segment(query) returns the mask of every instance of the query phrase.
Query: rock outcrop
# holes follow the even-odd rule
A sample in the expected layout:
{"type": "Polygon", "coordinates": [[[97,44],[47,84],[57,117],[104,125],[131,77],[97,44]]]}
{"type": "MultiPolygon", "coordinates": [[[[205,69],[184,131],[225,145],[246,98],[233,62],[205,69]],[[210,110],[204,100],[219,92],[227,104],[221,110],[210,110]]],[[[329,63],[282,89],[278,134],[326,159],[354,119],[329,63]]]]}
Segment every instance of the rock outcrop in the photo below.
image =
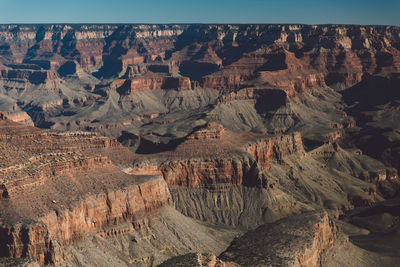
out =
{"type": "Polygon", "coordinates": [[[341,173],[331,170],[308,155],[304,148],[300,133],[270,136],[256,133],[237,134],[227,130],[220,124],[210,123],[196,128],[193,132],[168,150],[153,154],[136,154],[133,166],[128,172],[134,174],[157,174],[163,176],[169,187],[175,207],[184,214],[207,222],[220,223],[252,229],[266,222],[272,222],[284,217],[316,208],[321,205],[340,213],[362,203],[372,203],[376,198],[376,188],[374,184],[362,181],[351,174],[341,173]],[[326,188],[336,188],[331,191],[326,188]]]}
{"type": "MultiPolygon", "coordinates": [[[[164,264],[180,264],[182,260],[202,265],[219,266],[255,265],[318,266],[326,263],[340,265],[340,253],[348,262],[353,254],[365,255],[371,264],[375,255],[360,249],[352,240],[363,242],[351,235],[349,239],[339,231],[327,213],[315,210],[327,209],[334,218],[345,217],[349,210],[399,196],[399,116],[400,28],[395,26],[321,25],[200,25],[0,25],[0,111],[0,150],[0,255],[7,263],[12,258],[31,258],[40,264],[101,265],[134,265],[153,266],[172,257],[190,253],[182,258],[176,258],[164,264]],[[233,237],[246,230],[250,231],[238,238],[226,249],[233,237]]],[[[337,224],[353,223],[372,231],[382,229],[363,216],[337,224]]],[[[387,225],[398,223],[398,213],[377,215],[377,220],[387,225]]]]}
{"type": "MultiPolygon", "coordinates": [[[[45,133],[36,128],[30,128],[10,121],[2,114],[0,124],[0,143],[2,147],[0,176],[1,186],[1,203],[0,232],[1,238],[0,249],[2,257],[26,257],[35,259],[41,264],[58,263],[63,260],[63,248],[83,240],[87,235],[100,232],[106,235],[120,234],[120,231],[106,230],[110,227],[137,220],[160,208],[170,204],[170,195],[164,179],[160,176],[132,176],[121,171],[105,156],[97,155],[92,151],[103,152],[113,144],[113,140],[97,136],[90,133],[45,133]]],[[[113,146],[118,146],[120,150],[125,150],[116,140],[113,146]]]]}
{"type": "Polygon", "coordinates": [[[300,133],[297,132],[291,135],[279,136],[262,140],[258,140],[254,143],[250,143],[246,149],[246,150],[257,162],[262,167],[267,170],[269,169],[269,163],[272,161],[276,161],[280,162],[284,157],[297,153],[300,154],[305,153],[300,133]]]}
{"type": "MultiPolygon", "coordinates": [[[[83,122],[91,111],[91,105],[83,105],[88,98],[100,106],[109,99],[113,106],[110,110],[131,118],[144,114],[166,112],[171,108],[164,105],[170,100],[164,99],[157,103],[158,93],[153,96],[139,96],[138,91],[161,90],[184,90],[204,88],[231,93],[243,88],[261,87],[278,89],[293,97],[312,88],[330,87],[345,88],[360,82],[364,74],[390,74],[399,70],[399,28],[394,26],[316,25],[29,25],[1,25],[0,30],[0,84],[4,87],[0,92],[16,100],[19,108],[27,111],[37,126],[46,127],[60,122],[59,115],[65,116],[57,126],[64,129],[83,122]],[[114,95],[113,89],[117,89],[118,96],[114,95]],[[135,107],[144,107],[135,111],[135,107]],[[121,97],[120,102],[114,97],[121,97]]],[[[96,111],[92,120],[106,124],[115,123],[119,133],[127,127],[119,120],[120,116],[107,120],[96,111]]],[[[88,127],[94,127],[96,123],[89,123],[88,127]]],[[[210,102],[200,104],[205,108],[210,102]]],[[[108,135],[111,131],[103,130],[108,135]]]]}
{"type": "Polygon", "coordinates": [[[336,245],[338,233],[338,229],[325,212],[320,214],[309,214],[300,216],[296,216],[291,219],[285,219],[277,222],[273,225],[264,225],[253,231],[248,232],[241,237],[234,240],[226,251],[218,257],[223,261],[230,262],[234,262],[242,266],[323,266],[324,259],[329,251],[336,245]]]}
{"type": "MultiPolygon", "coordinates": [[[[388,266],[395,266],[399,258],[393,246],[382,246],[384,253],[376,253],[380,245],[373,241],[378,235],[381,242],[386,242],[381,233],[370,235],[368,230],[334,219],[325,212],[318,211],[295,216],[280,220],[272,224],[265,224],[234,239],[226,250],[218,256],[214,254],[188,254],[171,258],[160,266],[213,266],[217,267],[254,266],[342,266],[349,263],[353,266],[375,266],[381,264],[388,266]]],[[[348,215],[348,219],[360,216],[364,217],[363,222],[369,222],[370,227],[377,224],[371,223],[378,218],[382,219],[380,223],[393,219],[392,215],[396,205],[387,203],[382,205],[387,206],[385,216],[377,216],[379,208],[366,209],[361,211],[362,215],[357,212],[352,212],[348,215]]],[[[394,222],[388,230],[388,224],[382,225],[378,228],[387,231],[396,231],[399,222],[394,222]]],[[[392,235],[390,242],[395,242],[397,235],[392,235]]]]}
{"type": "Polygon", "coordinates": [[[149,75],[145,77],[135,77],[135,79],[118,81],[115,82],[117,86],[122,83],[117,89],[119,93],[124,94],[133,94],[137,91],[150,90],[173,89],[182,90],[186,90],[191,89],[191,83],[189,78],[185,77],[178,77],[155,75],[149,75]]]}
{"type": "Polygon", "coordinates": [[[134,172],[140,172],[141,168],[147,169],[149,165],[148,162],[153,162],[151,166],[159,166],[158,169],[163,175],[167,183],[172,186],[182,186],[189,187],[210,186],[223,183],[234,185],[262,186],[262,169],[268,170],[268,165],[272,162],[279,162],[284,157],[293,154],[297,154],[301,155],[304,151],[300,134],[298,133],[287,135],[272,137],[261,134],[236,134],[226,130],[222,125],[215,123],[211,123],[197,128],[172,150],[163,152],[156,156],[137,155],[134,172]],[[258,165],[262,167],[260,171],[258,165]]]}

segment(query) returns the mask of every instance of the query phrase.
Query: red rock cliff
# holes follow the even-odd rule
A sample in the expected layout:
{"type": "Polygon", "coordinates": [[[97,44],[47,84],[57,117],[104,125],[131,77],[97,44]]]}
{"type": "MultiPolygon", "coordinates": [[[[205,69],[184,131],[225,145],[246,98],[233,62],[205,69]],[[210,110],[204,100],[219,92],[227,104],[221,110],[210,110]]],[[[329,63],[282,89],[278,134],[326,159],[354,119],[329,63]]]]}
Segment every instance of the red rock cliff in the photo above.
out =
{"type": "MultiPolygon", "coordinates": [[[[3,113],[0,113],[0,159],[0,203],[2,207],[0,214],[0,256],[17,258],[24,257],[32,258],[43,264],[60,263],[63,259],[63,248],[80,241],[87,236],[98,233],[102,235],[115,235],[135,229],[135,223],[124,230],[114,231],[112,227],[138,220],[163,206],[171,204],[169,191],[166,183],[162,176],[135,176],[124,173],[103,155],[115,155],[114,146],[123,155],[130,155],[116,141],[89,133],[61,133],[43,132],[36,128],[21,125],[6,119],[3,113]]],[[[114,161],[119,162],[118,156],[114,156],[114,161]]]]}

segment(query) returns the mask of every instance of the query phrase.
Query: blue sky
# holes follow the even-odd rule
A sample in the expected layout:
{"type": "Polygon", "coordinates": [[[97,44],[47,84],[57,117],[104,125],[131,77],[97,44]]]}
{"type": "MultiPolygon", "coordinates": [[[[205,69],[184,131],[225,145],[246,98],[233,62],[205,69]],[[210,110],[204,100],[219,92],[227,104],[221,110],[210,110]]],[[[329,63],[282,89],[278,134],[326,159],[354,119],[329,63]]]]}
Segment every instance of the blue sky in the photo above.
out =
{"type": "Polygon", "coordinates": [[[332,23],[343,24],[369,24],[400,25],[400,0],[282,0],[175,0],[113,0],[109,1],[103,0],[0,0],[0,23],[287,23],[328,24],[332,23]]]}

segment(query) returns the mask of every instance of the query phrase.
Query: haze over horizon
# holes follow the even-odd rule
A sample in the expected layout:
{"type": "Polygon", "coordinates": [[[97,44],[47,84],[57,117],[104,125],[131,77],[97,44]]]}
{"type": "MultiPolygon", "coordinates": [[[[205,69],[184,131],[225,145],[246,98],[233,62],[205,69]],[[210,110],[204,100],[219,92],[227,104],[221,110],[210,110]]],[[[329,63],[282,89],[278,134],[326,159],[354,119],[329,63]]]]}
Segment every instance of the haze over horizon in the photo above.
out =
{"type": "Polygon", "coordinates": [[[376,25],[395,25],[400,26],[400,17],[398,13],[400,9],[400,1],[390,0],[375,1],[371,0],[364,1],[360,0],[347,1],[341,0],[334,1],[330,0],[324,0],[320,1],[314,0],[295,1],[289,0],[251,0],[245,1],[233,0],[229,1],[225,0],[216,1],[206,0],[199,2],[175,0],[167,1],[157,0],[145,1],[114,0],[116,1],[96,0],[79,1],[75,0],[65,1],[43,0],[32,1],[28,0],[0,0],[0,24],[49,23],[131,23],[156,24],[179,23],[249,23],[316,24],[353,24],[376,25]]]}

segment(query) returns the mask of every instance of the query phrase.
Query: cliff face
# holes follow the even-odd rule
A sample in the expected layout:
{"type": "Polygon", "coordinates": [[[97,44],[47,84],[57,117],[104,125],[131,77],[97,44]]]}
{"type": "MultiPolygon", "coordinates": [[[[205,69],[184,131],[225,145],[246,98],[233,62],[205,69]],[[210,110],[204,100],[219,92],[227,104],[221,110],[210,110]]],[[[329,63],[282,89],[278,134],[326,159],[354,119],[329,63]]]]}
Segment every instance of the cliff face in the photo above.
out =
{"type": "Polygon", "coordinates": [[[279,221],[274,225],[264,225],[253,231],[248,232],[243,236],[234,240],[226,251],[219,256],[222,261],[231,262],[246,266],[256,265],[285,266],[320,266],[331,249],[338,243],[338,230],[336,226],[326,214],[311,214],[293,217],[294,220],[288,219],[279,221]]]}
{"type": "MultiPolygon", "coordinates": [[[[137,220],[154,211],[169,204],[169,191],[161,177],[148,182],[132,186],[128,186],[120,190],[116,190],[105,194],[98,194],[89,196],[83,199],[75,206],[55,210],[36,218],[37,222],[27,222],[8,224],[2,223],[0,227],[2,242],[1,246],[2,250],[1,257],[26,258],[33,258],[42,264],[57,263],[61,263],[64,258],[63,251],[68,245],[75,244],[83,240],[86,236],[99,233],[106,236],[116,236],[128,233],[135,230],[135,224],[122,230],[114,230],[112,227],[137,220]]],[[[52,200],[53,206],[57,206],[57,200],[52,200]]]]}
{"type": "MultiPolygon", "coordinates": [[[[33,56],[43,53],[58,53],[63,57],[76,59],[81,64],[84,69],[91,69],[101,66],[103,62],[103,50],[107,50],[111,51],[122,44],[127,36],[131,39],[137,38],[142,39],[161,39],[158,41],[151,41],[149,44],[150,50],[154,51],[155,57],[163,53],[163,47],[168,47],[168,38],[173,38],[182,33],[184,27],[178,26],[163,26],[129,25],[125,26],[101,25],[93,25],[71,26],[67,25],[33,26],[8,25],[6,26],[1,26],[1,39],[7,42],[7,54],[11,56],[15,62],[20,62],[24,61],[24,55],[28,53],[33,56]],[[114,40],[118,40],[119,44],[110,44],[114,40]],[[36,44],[35,48],[30,48],[36,44]]],[[[37,63],[46,68],[53,68],[59,66],[60,60],[32,58],[33,62],[37,63]]],[[[132,51],[130,54],[124,57],[123,61],[139,59],[144,59],[141,55],[132,51]]],[[[128,41],[123,47],[125,48],[130,45],[128,41]]]]}
{"type": "Polygon", "coordinates": [[[4,80],[18,82],[18,81],[22,82],[27,81],[34,84],[44,84],[49,81],[56,79],[57,77],[55,73],[50,71],[36,70],[1,70],[0,74],[0,78],[4,80]]]}
{"type": "MultiPolygon", "coordinates": [[[[247,152],[248,154],[237,153],[229,155],[229,153],[226,158],[222,157],[204,161],[206,157],[198,159],[194,158],[167,163],[161,165],[161,171],[168,184],[180,186],[193,187],[204,185],[211,186],[214,184],[224,183],[236,185],[241,184],[252,186],[259,186],[263,183],[262,178],[262,170],[268,170],[272,162],[281,162],[283,158],[295,154],[299,155],[304,154],[303,146],[300,133],[295,134],[268,138],[262,138],[251,141],[242,147],[243,152],[247,152]]],[[[187,139],[194,138],[207,141],[215,137],[209,137],[212,133],[204,132],[196,133],[187,139]]],[[[198,146],[201,146],[199,141],[198,146]]]]}
{"type": "Polygon", "coordinates": [[[163,180],[159,177],[142,184],[135,185],[103,194],[88,197],[71,210],[62,210],[52,213],[41,219],[48,227],[49,234],[55,237],[64,247],[83,239],[87,233],[100,231],[106,236],[123,234],[124,232],[118,231],[116,232],[112,229],[107,230],[107,227],[119,225],[137,220],[158,209],[169,204],[170,199],[169,192],[163,180]]]}
{"type": "Polygon", "coordinates": [[[133,176],[126,174],[116,167],[107,157],[94,154],[94,152],[112,155],[112,147],[118,147],[121,153],[124,149],[118,142],[89,133],[66,133],[62,134],[43,132],[36,128],[24,126],[9,120],[2,114],[0,125],[1,167],[0,172],[1,194],[0,201],[2,206],[0,224],[0,246],[1,256],[19,258],[24,257],[33,258],[42,264],[59,263],[64,259],[63,252],[66,247],[82,240],[87,236],[99,233],[108,236],[122,234],[135,229],[134,224],[131,229],[114,231],[111,227],[138,220],[159,209],[170,204],[170,193],[162,176],[133,176]]]}
{"type": "Polygon", "coordinates": [[[302,145],[301,135],[298,133],[273,137],[260,134],[246,134],[238,135],[226,130],[222,125],[215,123],[210,123],[204,126],[199,127],[189,135],[176,147],[171,151],[167,151],[154,156],[138,156],[135,160],[135,168],[131,170],[134,173],[146,173],[146,171],[158,173],[162,173],[168,185],[175,186],[194,187],[211,186],[219,184],[256,186],[261,186],[265,182],[262,178],[262,170],[268,170],[269,163],[276,162],[280,162],[282,158],[293,154],[300,155],[305,153],[302,145]]]}
{"type": "MultiPolygon", "coordinates": [[[[153,121],[152,115],[201,108],[206,108],[240,89],[279,90],[291,98],[314,89],[324,87],[345,88],[360,82],[365,74],[386,75],[399,71],[399,28],[387,26],[303,25],[1,25],[0,30],[0,93],[8,98],[2,103],[0,109],[13,113],[23,109],[37,126],[48,128],[80,130],[94,130],[118,138],[124,129],[137,133],[142,125],[153,121]],[[176,90],[185,92],[175,99],[171,96],[176,90]],[[202,90],[214,90],[214,94],[204,96],[202,90]]],[[[242,131],[262,129],[258,114],[248,114],[235,110],[238,114],[236,121],[243,121],[242,131]]]]}
{"type": "MultiPolygon", "coordinates": [[[[122,94],[134,94],[136,91],[151,90],[172,89],[185,90],[191,89],[191,84],[189,78],[167,76],[163,77],[159,77],[157,76],[153,77],[139,77],[132,80],[123,80],[123,84],[116,89],[122,94]]],[[[122,81],[118,81],[116,84],[118,85],[122,81]]]]}
{"type": "Polygon", "coordinates": [[[284,158],[295,153],[301,154],[305,153],[300,133],[297,132],[292,135],[281,136],[268,139],[260,140],[254,143],[249,144],[245,151],[251,154],[258,164],[262,166],[264,170],[269,170],[269,163],[272,161],[280,161],[284,158]]]}
{"type": "MultiPolygon", "coordinates": [[[[367,205],[397,195],[400,187],[398,176],[399,112],[400,28],[392,26],[318,25],[0,25],[0,111],[0,142],[0,238],[0,257],[31,257],[42,263],[72,262],[82,265],[87,257],[103,265],[89,250],[107,254],[113,261],[108,265],[120,265],[119,257],[127,264],[153,265],[163,259],[192,251],[200,252],[223,251],[233,235],[222,230],[223,245],[219,244],[215,232],[182,215],[222,227],[250,229],[307,211],[326,208],[337,216],[356,206],[367,205]]],[[[277,239],[278,230],[259,229],[280,248],[269,247],[266,255],[254,248],[259,254],[249,264],[261,264],[269,259],[269,253],[278,255],[270,263],[300,266],[317,265],[331,247],[337,230],[324,215],[302,216],[299,233],[290,228],[286,234],[294,236],[292,254],[277,239]]],[[[216,265],[225,263],[213,256],[195,256],[201,261],[216,265]]],[[[247,243],[259,245],[256,233],[250,232],[247,243]]],[[[244,247],[230,249],[239,255],[244,247]]]]}
{"type": "Polygon", "coordinates": [[[284,217],[316,208],[321,205],[340,213],[362,203],[371,203],[375,200],[376,188],[372,183],[364,182],[353,176],[338,173],[329,169],[311,157],[304,149],[300,133],[271,136],[253,133],[239,134],[232,133],[216,123],[209,123],[195,130],[175,146],[166,151],[152,154],[136,154],[133,166],[128,172],[134,174],[157,174],[163,176],[169,187],[175,207],[184,214],[197,219],[214,223],[220,223],[252,229],[266,222],[272,222],[284,217]]]}
{"type": "Polygon", "coordinates": [[[32,77],[34,83],[39,83],[49,76],[49,70],[56,71],[67,62],[76,62],[83,71],[106,77],[125,72],[131,66],[140,66],[165,61],[171,70],[176,67],[189,76],[199,81],[202,86],[208,88],[235,88],[256,78],[283,87],[290,92],[302,91],[309,87],[329,85],[333,84],[350,85],[359,81],[363,73],[399,69],[398,62],[399,29],[395,27],[351,26],[334,25],[328,26],[288,25],[73,25],[35,25],[31,26],[13,25],[3,25],[0,30],[1,52],[5,65],[12,69],[2,71],[2,77],[32,77]],[[202,72],[199,77],[196,71],[202,72]],[[28,68],[40,69],[35,71],[28,68]]]}

